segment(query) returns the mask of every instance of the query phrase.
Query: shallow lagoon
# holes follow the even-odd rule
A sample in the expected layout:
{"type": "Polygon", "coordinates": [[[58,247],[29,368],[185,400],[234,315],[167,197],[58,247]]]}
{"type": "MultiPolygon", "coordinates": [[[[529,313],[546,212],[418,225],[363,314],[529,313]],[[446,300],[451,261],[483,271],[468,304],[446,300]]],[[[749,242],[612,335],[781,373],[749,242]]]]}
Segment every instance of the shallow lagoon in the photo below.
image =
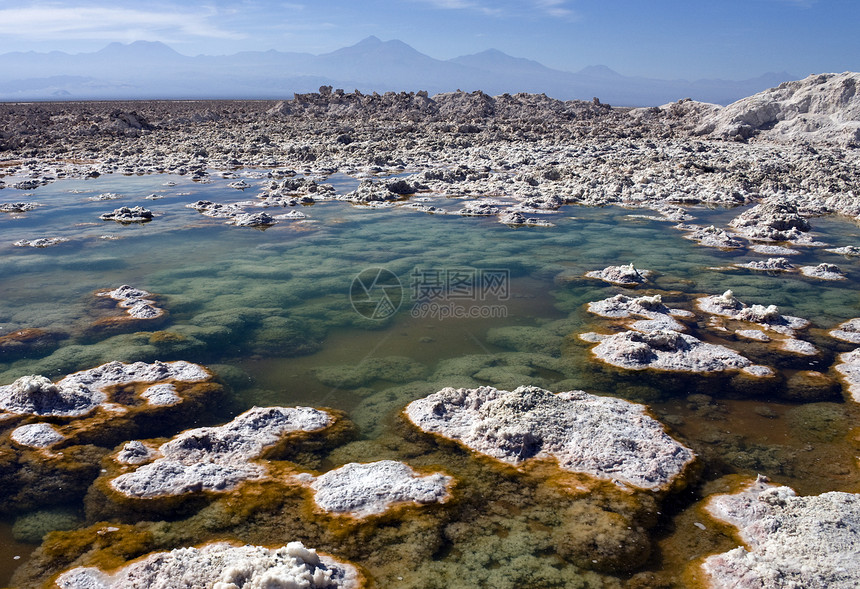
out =
{"type": "MultiPolygon", "coordinates": [[[[25,214],[0,216],[0,335],[34,327],[62,334],[56,343],[0,364],[0,384],[34,372],[54,378],[109,361],[186,360],[210,365],[233,389],[232,400],[204,419],[223,422],[251,405],[314,405],[344,410],[360,429],[358,439],[306,465],[322,471],[345,462],[397,458],[418,466],[439,465],[461,481],[455,508],[411,512],[361,533],[373,539],[358,547],[318,521],[301,530],[300,519],[282,517],[289,508],[300,509],[300,497],[259,503],[259,513],[238,523],[221,521],[214,506],[169,525],[160,548],[226,537],[254,543],[274,543],[299,532],[307,543],[361,564],[381,586],[617,586],[636,571],[653,571],[679,583],[689,560],[737,543],[698,511],[701,494],[723,490],[725,474],[764,474],[803,493],[860,489],[856,439],[849,438],[860,413],[853,402],[800,403],[787,401],[776,391],[760,397],[720,391],[694,379],[657,381],[597,367],[578,333],[609,330],[608,323],[585,312],[585,303],[629,291],[580,277],[587,271],[629,262],[657,273],[643,293],[661,293],[668,305],[691,308],[693,296],[733,290],[744,303],[777,304],[782,312],[814,321],[806,338],[825,350],[811,367],[826,372],[835,352],[852,348],[829,339],[825,330],[860,313],[860,261],[805,247],[793,264],[838,263],[850,280],[830,283],[802,277],[713,268],[766,257],[739,250],[725,252],[696,245],[668,222],[639,218],[640,210],[570,207],[545,217],[557,226],[511,229],[491,219],[426,214],[401,208],[368,208],[332,200],[301,208],[307,220],[285,221],[263,231],[228,226],[184,206],[201,198],[225,203],[255,199],[256,186],[240,193],[220,178],[204,185],[179,176],[151,175],[59,181],[31,191],[0,190],[2,202],[32,200],[44,206],[25,214]],[[661,510],[641,504],[619,508],[611,491],[600,488],[593,499],[569,499],[541,472],[523,476],[498,471],[459,452],[410,438],[396,414],[410,401],[446,386],[475,386],[483,383],[506,389],[530,383],[557,391],[578,388],[647,403],[703,460],[702,482],[674,498],[661,510]],[[153,291],[170,316],[156,327],[125,333],[91,331],[91,324],[112,311],[98,305],[93,292],[126,284],[153,291]],[[619,535],[621,543],[657,543],[648,561],[624,571],[617,556],[603,554],[596,568],[572,545],[579,534],[606,533],[614,526],[595,521],[595,509],[642,525],[637,537],[619,535]],[[455,319],[432,316],[411,297],[446,270],[472,276],[504,275],[505,293],[469,291],[425,301],[467,310],[494,307],[494,317],[455,319]],[[402,301],[397,313],[381,319],[363,317],[349,301],[356,277],[368,268],[385,268],[400,279],[402,301]],[[153,209],[152,223],[123,225],[98,220],[99,213],[137,204],[153,209]],[[46,249],[13,247],[15,240],[62,236],[71,241],[46,249]],[[88,198],[109,191],[122,198],[93,203],[88,198]]],[[[834,246],[859,244],[857,225],[829,217],[811,220],[819,239],[834,246]]],[[[26,550],[4,525],[0,562],[9,575],[26,550]]],[[[692,208],[696,223],[723,225],[740,211],[692,208]]],[[[355,187],[354,179],[330,179],[342,193],[355,187]]],[[[787,376],[803,367],[795,360],[785,367],[787,376]]],[[[448,209],[460,203],[438,199],[448,209]]]]}

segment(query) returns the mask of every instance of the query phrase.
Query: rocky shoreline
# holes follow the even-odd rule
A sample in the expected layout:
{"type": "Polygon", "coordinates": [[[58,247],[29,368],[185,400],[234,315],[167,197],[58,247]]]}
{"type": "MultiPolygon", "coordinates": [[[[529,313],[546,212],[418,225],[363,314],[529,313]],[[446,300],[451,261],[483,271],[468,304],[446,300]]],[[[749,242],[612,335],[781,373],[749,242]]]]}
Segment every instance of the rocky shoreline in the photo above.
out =
{"type": "MultiPolygon", "coordinates": [[[[655,108],[621,109],[591,102],[555,100],[542,95],[517,94],[492,97],[478,91],[446,93],[430,97],[425,92],[364,95],[322,87],[320,93],[298,95],[287,101],[87,102],[0,104],[0,170],[10,178],[0,185],[14,193],[0,210],[19,211],[20,195],[14,194],[63,178],[121,174],[174,173],[205,182],[217,171],[247,167],[271,169],[275,178],[287,176],[286,187],[274,185],[281,194],[320,196],[325,194],[288,178],[297,173],[323,178],[339,172],[371,180],[349,200],[364,202],[393,200],[414,192],[456,196],[508,198],[507,206],[479,213],[499,215],[506,224],[549,224],[528,214],[554,211],[564,204],[651,206],[704,204],[730,206],[777,198],[779,203],[765,208],[766,226],[756,212],[733,224],[736,236],[756,240],[793,240],[809,229],[807,217],[835,213],[856,217],[860,214],[860,132],[855,114],[858,98],[846,89],[858,86],[860,74],[817,75],[764,92],[724,108],[685,100],[655,108]],[[393,188],[371,179],[392,174],[407,176],[393,188]],[[788,212],[776,223],[770,221],[780,210],[788,212]]],[[[736,242],[723,237],[716,247],[737,247],[736,242]]]]}

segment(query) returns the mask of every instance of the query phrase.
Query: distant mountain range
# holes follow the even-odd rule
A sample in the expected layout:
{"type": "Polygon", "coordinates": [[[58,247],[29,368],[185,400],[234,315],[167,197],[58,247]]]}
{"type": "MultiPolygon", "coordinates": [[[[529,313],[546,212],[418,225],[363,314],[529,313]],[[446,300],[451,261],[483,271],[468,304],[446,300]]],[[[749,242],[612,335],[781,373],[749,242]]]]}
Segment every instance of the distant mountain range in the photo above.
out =
{"type": "Polygon", "coordinates": [[[0,54],[0,100],[165,99],[283,99],[328,85],[348,91],[374,92],[427,90],[431,94],[459,89],[466,91],[480,90],[493,95],[518,92],[543,93],[560,100],[600,98],[601,102],[622,106],[654,106],[688,97],[701,101],[727,104],[796,77],[783,71],[741,81],[712,80],[666,80],[624,76],[604,66],[591,66],[575,73],[551,69],[535,61],[513,57],[494,49],[448,60],[433,59],[399,40],[383,41],[370,36],[359,43],[323,55],[274,51],[237,53],[232,55],[191,57],[180,54],[163,43],[139,41],[126,45],[114,42],[98,52],[81,54],[18,52],[0,54]]]}

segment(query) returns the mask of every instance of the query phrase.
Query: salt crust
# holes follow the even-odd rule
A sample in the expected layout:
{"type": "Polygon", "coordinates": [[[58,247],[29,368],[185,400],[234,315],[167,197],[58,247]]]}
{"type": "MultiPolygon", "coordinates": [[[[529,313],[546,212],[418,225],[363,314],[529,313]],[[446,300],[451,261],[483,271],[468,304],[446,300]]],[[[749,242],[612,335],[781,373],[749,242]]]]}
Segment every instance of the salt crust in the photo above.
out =
{"type": "Polygon", "coordinates": [[[647,296],[633,298],[620,294],[600,301],[588,303],[588,311],[606,318],[625,318],[635,316],[643,317],[646,319],[631,323],[632,328],[638,331],[654,331],[660,329],[676,331],[685,331],[685,326],[676,320],[673,316],[690,317],[694,314],[680,309],[670,309],[663,304],[661,295],[647,296]]]}
{"type": "Polygon", "coordinates": [[[804,266],[800,268],[800,272],[805,276],[816,278],[823,280],[845,280],[846,278],[843,272],[838,266],[832,264],[822,263],[815,266],[804,266]]]}
{"type": "Polygon", "coordinates": [[[649,369],[699,373],[716,372],[728,370],[740,370],[753,364],[750,360],[730,349],[723,346],[705,343],[690,335],[666,330],[660,330],[647,333],[629,331],[603,336],[596,334],[583,334],[582,338],[588,341],[600,340],[600,343],[591,350],[597,358],[609,364],[622,368],[634,370],[649,369]]]}
{"type": "Polygon", "coordinates": [[[260,546],[233,546],[223,541],[196,547],[181,548],[166,552],[154,553],[111,574],[89,567],[78,567],[64,573],[55,581],[61,589],[123,589],[134,587],[153,589],[172,589],[178,587],[222,589],[354,589],[361,586],[361,576],[354,566],[325,555],[318,555],[315,550],[306,548],[301,542],[291,542],[281,548],[271,549],[260,546]]]}
{"type": "Polygon", "coordinates": [[[69,375],[55,384],[45,377],[32,375],[19,378],[12,385],[0,386],[0,408],[10,413],[35,415],[72,417],[86,414],[105,402],[107,396],[105,392],[106,387],[135,383],[157,383],[167,381],[198,382],[210,379],[212,375],[201,366],[183,361],[165,363],[157,361],[151,364],[140,362],[129,364],[116,361],[69,375]]]}
{"type": "Polygon", "coordinates": [[[746,546],[708,557],[702,565],[713,589],[781,589],[785,588],[824,589],[853,589],[860,586],[860,494],[831,492],[816,496],[799,497],[790,487],[770,485],[765,477],[759,477],[757,481],[739,493],[713,496],[705,507],[713,517],[737,527],[741,538],[746,546]]]}
{"type": "Polygon", "coordinates": [[[452,477],[439,473],[421,476],[405,463],[391,460],[384,460],[367,464],[351,463],[328,472],[316,478],[310,486],[314,491],[314,501],[319,507],[328,512],[349,514],[361,518],[382,513],[396,503],[415,503],[419,504],[442,503],[450,497],[449,489],[453,481],[452,477]]]}
{"type": "Polygon", "coordinates": [[[21,426],[15,429],[11,434],[11,439],[18,444],[35,448],[47,448],[65,439],[66,438],[51,425],[46,423],[35,423],[21,426]]]}
{"type": "Polygon", "coordinates": [[[848,385],[848,389],[851,394],[854,401],[860,403],[860,348],[839,355],[839,363],[834,366],[834,369],[843,376],[848,385]]]}
{"type": "Polygon", "coordinates": [[[632,263],[626,265],[610,266],[598,271],[590,271],[585,274],[586,277],[599,279],[614,284],[625,286],[631,286],[643,284],[649,279],[647,277],[652,273],[650,270],[642,270],[636,269],[632,263]]]}
{"type": "Polygon", "coordinates": [[[511,392],[486,386],[473,389],[446,388],[409,404],[404,412],[412,423],[424,431],[458,441],[470,449],[516,466],[531,458],[554,458],[562,469],[649,490],[659,490],[670,486],[695,459],[693,452],[670,437],[659,422],[646,415],[644,406],[615,398],[594,396],[581,391],[572,391],[555,394],[534,386],[522,386],[511,392]]]}
{"type": "MultiPolygon", "coordinates": [[[[245,480],[264,478],[267,468],[252,461],[260,457],[266,449],[275,445],[287,434],[299,431],[317,431],[332,424],[332,417],[324,411],[306,407],[285,408],[281,407],[255,407],[238,416],[223,426],[198,428],[186,431],[160,446],[152,455],[156,459],[132,472],[123,474],[111,480],[110,485],[115,491],[127,496],[141,499],[179,495],[190,492],[231,490],[245,480]]],[[[129,460],[148,454],[146,448],[126,445],[116,459],[125,464],[141,463],[147,459],[129,460]]]]}
{"type": "Polygon", "coordinates": [[[714,295],[700,298],[695,301],[699,309],[710,314],[724,316],[734,320],[744,321],[759,324],[775,332],[792,336],[795,330],[802,329],[809,326],[810,322],[805,319],[793,316],[781,315],[777,306],[773,305],[766,306],[758,305],[748,306],[737,299],[731,290],[727,290],[723,295],[714,295]]]}
{"type": "Polygon", "coordinates": [[[836,329],[830,331],[829,334],[833,337],[847,342],[860,344],[860,318],[853,318],[838,325],[836,329]]]}
{"type": "Polygon", "coordinates": [[[150,292],[127,285],[122,285],[116,289],[109,291],[96,292],[96,296],[103,297],[108,297],[114,300],[118,301],[118,306],[125,309],[128,315],[135,319],[152,319],[160,317],[164,314],[163,310],[157,307],[155,301],[151,299],[152,295],[150,292]]]}

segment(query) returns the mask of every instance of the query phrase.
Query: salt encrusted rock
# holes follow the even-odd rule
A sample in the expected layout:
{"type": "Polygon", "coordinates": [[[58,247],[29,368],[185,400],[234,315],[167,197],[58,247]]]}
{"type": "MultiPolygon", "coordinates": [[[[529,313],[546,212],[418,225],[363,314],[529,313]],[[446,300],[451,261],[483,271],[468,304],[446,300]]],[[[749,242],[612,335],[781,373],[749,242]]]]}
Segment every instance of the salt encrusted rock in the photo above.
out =
{"type": "Polygon", "coordinates": [[[111,212],[100,215],[100,220],[112,220],[121,223],[139,223],[151,221],[153,217],[152,211],[139,206],[130,208],[126,207],[118,208],[111,212]]]}
{"type": "Polygon", "coordinates": [[[360,518],[383,513],[395,504],[410,503],[424,504],[445,502],[450,497],[449,489],[453,481],[452,477],[439,473],[421,476],[405,463],[391,460],[384,460],[367,464],[350,463],[319,476],[309,485],[314,491],[314,501],[319,507],[328,512],[351,515],[360,518]]]}
{"type": "Polygon", "coordinates": [[[802,80],[785,82],[776,87],[737,101],[723,109],[715,109],[701,118],[697,133],[711,133],[715,136],[728,139],[758,137],[773,141],[791,143],[828,143],[846,146],[856,146],[860,135],[858,108],[860,104],[860,75],[854,72],[814,74],[802,80]]]}
{"type": "Polygon", "coordinates": [[[16,202],[12,203],[0,203],[0,213],[20,213],[32,210],[38,207],[38,203],[32,202],[16,202]]]}
{"type": "Polygon", "coordinates": [[[122,196],[118,194],[114,193],[106,192],[108,193],[102,193],[98,195],[89,197],[88,196],[87,200],[94,201],[103,201],[114,200],[122,198],[122,196]]]}
{"type": "Polygon", "coordinates": [[[853,589],[860,585],[860,494],[831,492],[815,496],[798,496],[790,487],[770,485],[764,477],[760,478],[740,493],[713,496],[705,508],[717,519],[737,527],[742,541],[746,546],[706,558],[702,565],[712,589],[780,589],[785,587],[832,589],[853,589]]]}
{"type": "Polygon", "coordinates": [[[785,257],[778,257],[776,258],[769,258],[766,260],[756,260],[745,263],[738,263],[734,265],[738,267],[761,271],[783,271],[788,272],[796,270],[795,266],[790,263],[785,257]]]}
{"type": "Polygon", "coordinates": [[[774,331],[788,335],[793,334],[795,330],[803,329],[811,323],[807,319],[791,316],[781,315],[779,309],[776,305],[770,305],[766,307],[762,305],[756,305],[748,306],[735,298],[732,291],[728,290],[722,295],[713,295],[696,299],[696,303],[699,309],[710,314],[723,316],[735,320],[750,322],[762,325],[774,331]]]}
{"type": "Polygon", "coordinates": [[[486,202],[472,202],[474,203],[469,203],[457,211],[457,214],[464,216],[487,216],[498,215],[502,210],[494,204],[486,202]]]}
{"type": "Polygon", "coordinates": [[[333,423],[333,418],[326,412],[306,407],[287,408],[277,407],[254,407],[222,426],[198,428],[186,431],[160,446],[155,460],[132,471],[110,480],[110,487],[124,496],[139,499],[172,496],[201,491],[226,491],[234,488],[243,481],[262,478],[266,475],[266,467],[253,461],[261,457],[266,450],[280,443],[286,435],[297,432],[310,432],[324,429],[333,423]]]}
{"type": "Polygon", "coordinates": [[[661,295],[647,296],[633,298],[620,294],[600,301],[588,303],[589,312],[608,318],[625,318],[635,316],[643,317],[647,319],[633,322],[630,327],[638,331],[651,331],[662,329],[676,331],[685,331],[685,326],[676,320],[673,316],[690,317],[694,315],[688,311],[677,309],[670,309],[663,304],[661,295]]]}
{"type": "Polygon", "coordinates": [[[623,286],[633,286],[643,284],[648,281],[647,277],[652,273],[648,270],[642,270],[636,269],[631,262],[629,265],[611,266],[607,267],[599,271],[591,271],[586,273],[585,276],[602,280],[606,282],[623,286]]]}
{"type": "Polygon", "coordinates": [[[702,311],[713,314],[733,317],[737,312],[746,307],[746,305],[736,298],[731,290],[727,290],[721,295],[713,295],[697,299],[696,304],[702,311]]]}
{"type": "Polygon", "coordinates": [[[154,385],[149,387],[140,394],[141,398],[145,399],[150,405],[159,406],[168,406],[177,404],[181,402],[181,398],[177,393],[176,387],[171,383],[164,383],[154,385]]]}
{"type": "Polygon", "coordinates": [[[681,478],[695,457],[691,451],[670,437],[659,422],[646,415],[646,408],[620,399],[590,395],[578,390],[555,394],[537,387],[523,386],[511,392],[488,387],[469,389],[446,388],[409,404],[404,412],[412,423],[424,431],[458,441],[472,450],[516,466],[529,458],[555,458],[562,469],[651,490],[665,489],[681,478]]]}
{"type": "Polygon", "coordinates": [[[755,329],[748,330],[736,330],[735,334],[740,337],[756,341],[767,342],[771,341],[771,338],[761,330],[755,329]]]}
{"type": "Polygon", "coordinates": [[[829,334],[833,337],[847,342],[860,344],[860,318],[853,318],[838,325],[836,329],[830,331],[829,334]]]}
{"type": "Polygon", "coordinates": [[[139,319],[143,320],[159,318],[164,315],[164,310],[157,307],[155,301],[151,299],[153,295],[147,291],[133,287],[129,285],[123,285],[115,290],[96,292],[96,296],[103,297],[108,297],[114,300],[118,301],[118,306],[126,309],[128,316],[134,319],[139,319]]]}
{"type": "Polygon", "coordinates": [[[389,186],[368,180],[363,180],[357,189],[340,198],[350,201],[362,203],[383,202],[393,201],[403,198],[402,194],[397,193],[390,190],[389,186]]]}
{"type": "MultiPolygon", "coordinates": [[[[127,301],[134,301],[148,298],[152,296],[150,292],[127,285],[123,285],[111,291],[101,291],[96,293],[96,296],[108,297],[123,303],[127,301]]],[[[122,305],[126,307],[131,305],[122,305]]]]}
{"type": "Polygon", "coordinates": [[[686,209],[666,203],[658,203],[648,208],[650,208],[659,213],[663,219],[680,223],[696,218],[689,213],[686,209]]]}
{"type": "Polygon", "coordinates": [[[52,237],[50,238],[39,238],[31,240],[20,240],[13,243],[14,246],[19,247],[25,247],[44,248],[54,246],[69,241],[68,239],[59,237],[52,237]]]}
{"type": "Polygon", "coordinates": [[[223,389],[204,368],[186,362],[125,364],[115,362],[68,376],[55,384],[45,377],[36,376],[22,377],[11,385],[0,388],[0,455],[5,457],[4,467],[0,471],[0,486],[3,490],[2,513],[19,513],[58,503],[66,504],[81,500],[102,469],[102,460],[116,444],[135,436],[152,436],[179,429],[197,418],[206,404],[218,398],[223,389]],[[177,402],[166,405],[165,390],[157,384],[170,385],[177,402]],[[140,391],[148,386],[152,394],[150,401],[140,391]]]}
{"type": "Polygon", "coordinates": [[[51,425],[46,423],[34,423],[21,426],[15,429],[11,434],[11,439],[18,444],[35,448],[47,448],[65,439],[66,438],[51,425]]]}
{"type": "Polygon", "coordinates": [[[122,464],[126,464],[133,465],[142,464],[151,460],[155,457],[155,450],[140,441],[130,441],[125,444],[120,452],[116,456],[116,461],[122,464]]]}
{"type": "Polygon", "coordinates": [[[727,232],[712,225],[708,227],[704,227],[696,225],[687,225],[681,224],[675,227],[686,232],[685,238],[697,241],[700,245],[722,249],[736,249],[742,247],[744,243],[727,232]]]}
{"type": "Polygon", "coordinates": [[[199,200],[194,203],[186,205],[187,208],[191,208],[196,210],[205,216],[216,218],[231,218],[237,215],[244,213],[244,209],[240,206],[235,204],[221,204],[206,200],[199,200]]]}
{"type": "Polygon", "coordinates": [[[243,180],[239,180],[239,181],[229,183],[228,186],[229,187],[240,190],[243,190],[252,186],[243,180]]]}
{"type": "Polygon", "coordinates": [[[522,211],[514,210],[507,210],[499,213],[499,222],[505,224],[513,226],[534,226],[551,227],[555,225],[542,219],[531,217],[526,217],[522,211]]]}
{"type": "Polygon", "coordinates": [[[154,319],[162,316],[164,312],[162,309],[158,308],[146,301],[139,301],[126,310],[129,316],[135,319],[154,319]]]}
{"type": "Polygon", "coordinates": [[[860,247],[850,245],[837,248],[825,249],[825,251],[842,255],[847,256],[860,256],[860,247]]]}
{"type": "Polygon", "coordinates": [[[780,349],[789,352],[805,356],[813,356],[818,354],[818,350],[812,343],[794,338],[788,338],[780,342],[780,349]]]}
{"type": "Polygon", "coordinates": [[[211,379],[212,375],[200,366],[183,361],[165,363],[157,361],[151,364],[140,362],[129,364],[113,362],[91,369],[69,375],[55,384],[44,376],[26,376],[20,378],[10,385],[0,386],[0,408],[10,413],[44,416],[81,416],[91,411],[107,399],[105,389],[112,386],[134,383],[154,383],[166,381],[197,382],[211,379]]]}
{"type": "Polygon", "coordinates": [[[223,541],[198,547],[180,548],[169,552],[153,553],[110,574],[93,567],[78,567],[61,574],[55,583],[62,589],[120,589],[132,587],[145,587],[151,589],[167,589],[175,587],[210,587],[214,589],[261,588],[357,589],[363,585],[362,577],[354,566],[307,548],[300,542],[291,542],[280,548],[272,549],[260,546],[234,546],[223,541]]]}
{"type": "Polygon", "coordinates": [[[848,389],[851,394],[854,401],[860,403],[860,348],[839,355],[839,363],[833,367],[844,379],[848,385],[848,389]]]}
{"type": "Polygon", "coordinates": [[[101,390],[86,387],[77,382],[64,383],[65,379],[56,385],[44,376],[32,375],[19,378],[12,385],[0,386],[0,408],[10,413],[46,416],[52,415],[67,416],[84,415],[93,409],[107,397],[101,390]]]}
{"type": "Polygon", "coordinates": [[[636,370],[648,369],[702,373],[744,369],[752,364],[749,360],[731,349],[718,345],[705,343],[692,336],[673,331],[659,330],[648,333],[628,331],[602,337],[600,343],[591,350],[597,358],[609,364],[627,369],[636,370]]]}
{"type": "Polygon", "coordinates": [[[304,219],[307,217],[303,212],[296,210],[287,213],[275,216],[274,218],[280,220],[297,220],[304,219]]]}
{"type": "Polygon", "coordinates": [[[753,244],[748,247],[753,252],[765,255],[779,256],[794,255],[800,254],[799,250],[777,245],[753,244]]]}
{"type": "Polygon", "coordinates": [[[21,190],[28,190],[35,189],[42,185],[42,182],[38,180],[26,180],[13,184],[13,188],[21,190]]]}
{"type": "Polygon", "coordinates": [[[762,241],[791,242],[803,242],[812,241],[802,233],[810,231],[811,227],[807,219],[800,214],[796,204],[786,198],[776,197],[771,197],[742,213],[728,224],[747,238],[762,241]]]}
{"type": "Polygon", "coordinates": [[[846,278],[841,269],[837,266],[833,264],[822,263],[816,266],[804,266],[800,268],[800,271],[803,275],[824,280],[845,280],[846,278]]]}
{"type": "Polygon", "coordinates": [[[277,222],[272,216],[264,212],[259,212],[255,213],[242,213],[234,216],[226,223],[241,227],[262,227],[276,224],[277,222]]]}

